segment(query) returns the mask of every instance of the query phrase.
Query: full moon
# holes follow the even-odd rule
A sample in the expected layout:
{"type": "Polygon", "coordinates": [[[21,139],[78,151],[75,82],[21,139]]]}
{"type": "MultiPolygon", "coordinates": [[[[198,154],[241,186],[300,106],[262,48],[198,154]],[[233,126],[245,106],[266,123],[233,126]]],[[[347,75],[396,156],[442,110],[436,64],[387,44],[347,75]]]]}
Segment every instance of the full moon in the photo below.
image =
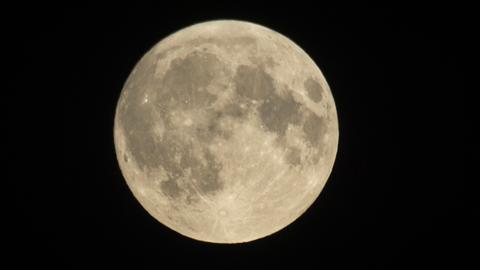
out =
{"type": "Polygon", "coordinates": [[[174,33],[159,42],[140,59],[126,81],[117,104],[114,122],[114,139],[117,158],[123,175],[134,196],[155,219],[178,233],[197,240],[218,243],[236,243],[252,241],[275,233],[299,218],[312,204],[319,195],[331,173],[337,152],[339,132],[336,108],[331,91],[321,71],[310,57],[297,45],[286,37],[270,29],[253,23],[231,20],[219,20],[196,24],[174,33]]]}

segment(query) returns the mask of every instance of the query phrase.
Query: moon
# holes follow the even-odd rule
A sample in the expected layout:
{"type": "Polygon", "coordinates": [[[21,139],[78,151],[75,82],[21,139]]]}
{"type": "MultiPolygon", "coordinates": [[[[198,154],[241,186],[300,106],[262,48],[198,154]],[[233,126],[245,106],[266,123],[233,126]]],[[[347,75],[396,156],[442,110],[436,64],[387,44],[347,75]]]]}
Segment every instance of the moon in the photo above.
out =
{"type": "Polygon", "coordinates": [[[160,41],[141,58],[127,79],[118,101],[114,121],[114,144],[119,165],[130,190],[147,212],[162,224],[183,235],[197,240],[216,243],[235,243],[248,242],[271,235],[295,221],[309,208],[319,195],[331,173],[337,152],[339,133],[336,107],[331,91],[321,71],[310,57],[298,46],[286,37],[268,28],[253,23],[233,20],[218,20],[196,24],[180,30],[160,41]]]}

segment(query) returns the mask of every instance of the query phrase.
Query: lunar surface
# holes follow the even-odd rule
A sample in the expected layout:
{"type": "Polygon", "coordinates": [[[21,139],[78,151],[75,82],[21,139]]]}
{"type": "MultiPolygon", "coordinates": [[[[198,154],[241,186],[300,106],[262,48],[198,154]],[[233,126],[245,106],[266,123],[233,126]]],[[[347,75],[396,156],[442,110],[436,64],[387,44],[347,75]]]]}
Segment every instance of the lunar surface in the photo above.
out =
{"type": "Polygon", "coordinates": [[[235,243],[251,241],[277,232],[301,216],[320,194],[332,170],[338,147],[338,120],[334,101],[327,82],[318,67],[304,51],[285,36],[262,26],[242,21],[221,20],[197,24],[178,31],[158,43],[138,62],[125,84],[117,105],[114,126],[114,137],[116,152],[120,167],[129,187],[142,206],[158,221],[181,234],[197,240],[219,243],[235,243]]]}

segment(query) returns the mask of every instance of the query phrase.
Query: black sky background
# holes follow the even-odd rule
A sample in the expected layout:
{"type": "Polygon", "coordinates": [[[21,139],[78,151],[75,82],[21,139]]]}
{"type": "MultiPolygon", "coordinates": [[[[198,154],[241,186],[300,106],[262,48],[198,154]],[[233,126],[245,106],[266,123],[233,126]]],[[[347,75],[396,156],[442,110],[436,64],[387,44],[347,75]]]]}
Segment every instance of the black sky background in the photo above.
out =
{"type": "Polygon", "coordinates": [[[10,151],[9,182],[14,185],[13,225],[10,257],[18,265],[47,265],[64,269],[95,267],[145,269],[163,269],[186,266],[222,268],[282,267],[290,265],[299,268],[339,269],[356,267],[386,269],[449,266],[465,269],[478,255],[478,236],[474,222],[479,212],[467,187],[469,179],[464,165],[468,149],[466,139],[473,123],[466,120],[464,108],[467,36],[474,34],[467,29],[468,8],[438,7],[419,7],[371,8],[361,7],[329,8],[316,4],[278,4],[276,8],[242,2],[211,5],[200,3],[193,6],[187,2],[172,6],[85,8],[33,8],[4,21],[12,36],[12,52],[19,53],[21,61],[15,61],[11,95],[7,97],[10,136],[15,147],[10,151]],[[182,236],[160,224],[143,209],[128,189],[116,161],[113,140],[113,120],[116,103],[125,80],[141,56],[162,38],[186,26],[211,19],[237,19],[251,21],[271,28],[289,37],[307,52],[322,70],[332,90],[339,116],[340,134],[339,150],[333,171],[321,195],[306,213],[291,225],[269,237],[241,245],[222,245],[199,242],[182,236]]]}

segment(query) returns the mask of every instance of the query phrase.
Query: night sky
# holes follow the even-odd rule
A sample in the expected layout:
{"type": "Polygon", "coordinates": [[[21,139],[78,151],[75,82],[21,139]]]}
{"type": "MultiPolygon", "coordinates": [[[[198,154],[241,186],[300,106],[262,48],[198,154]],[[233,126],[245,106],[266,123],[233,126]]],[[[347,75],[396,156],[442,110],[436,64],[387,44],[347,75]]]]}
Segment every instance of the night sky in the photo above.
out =
{"type": "Polygon", "coordinates": [[[466,66],[462,63],[467,58],[468,8],[438,7],[381,8],[349,7],[334,9],[311,4],[279,4],[276,8],[231,1],[223,4],[185,3],[174,6],[87,8],[34,7],[4,19],[12,49],[6,52],[16,59],[6,102],[9,107],[9,183],[13,184],[13,229],[7,232],[13,256],[8,256],[20,267],[47,265],[58,269],[113,267],[137,269],[167,269],[184,266],[222,268],[283,267],[331,269],[380,268],[386,269],[443,266],[467,266],[478,253],[477,228],[473,222],[480,212],[473,202],[464,163],[470,150],[466,143],[472,124],[465,117],[466,66]],[[266,238],[240,245],[208,244],[182,236],[161,224],[148,214],[132,195],[123,178],[116,160],[113,139],[113,122],[116,103],[125,80],[141,56],[164,37],[186,26],[211,19],[239,19],[261,24],[287,36],[305,50],[321,69],[331,88],[337,107],[340,131],[339,149],[333,171],[322,193],[306,213],[288,227],[266,238]]]}

